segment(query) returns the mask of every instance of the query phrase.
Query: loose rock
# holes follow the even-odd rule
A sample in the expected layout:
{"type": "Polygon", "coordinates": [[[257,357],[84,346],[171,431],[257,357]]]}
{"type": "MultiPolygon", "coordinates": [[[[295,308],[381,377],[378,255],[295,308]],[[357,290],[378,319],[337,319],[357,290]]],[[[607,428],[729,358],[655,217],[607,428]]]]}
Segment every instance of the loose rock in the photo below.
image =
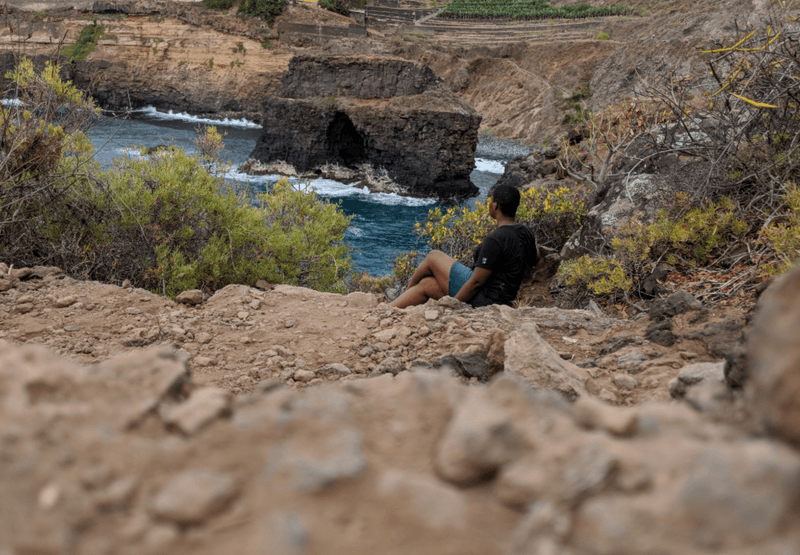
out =
{"type": "Polygon", "coordinates": [[[189,290],[181,292],[176,298],[176,302],[189,305],[198,305],[202,303],[204,299],[203,291],[195,289],[193,290],[189,290]]]}
{"type": "Polygon", "coordinates": [[[171,480],[158,494],[152,502],[152,513],[158,518],[179,524],[188,524],[199,523],[219,513],[230,501],[236,494],[235,484],[230,476],[215,471],[202,469],[186,470],[171,480]]]}

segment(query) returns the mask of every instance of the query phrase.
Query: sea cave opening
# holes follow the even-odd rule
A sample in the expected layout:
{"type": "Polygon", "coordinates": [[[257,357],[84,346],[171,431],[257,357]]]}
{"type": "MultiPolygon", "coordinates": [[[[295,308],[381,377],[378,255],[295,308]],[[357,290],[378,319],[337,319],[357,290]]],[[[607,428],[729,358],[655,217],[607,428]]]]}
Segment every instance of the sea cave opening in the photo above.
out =
{"type": "Polygon", "coordinates": [[[364,160],[365,156],[365,147],[364,140],[349,117],[344,112],[336,112],[331,122],[328,127],[327,134],[328,146],[331,156],[334,160],[339,159],[346,167],[352,167],[364,160]]]}

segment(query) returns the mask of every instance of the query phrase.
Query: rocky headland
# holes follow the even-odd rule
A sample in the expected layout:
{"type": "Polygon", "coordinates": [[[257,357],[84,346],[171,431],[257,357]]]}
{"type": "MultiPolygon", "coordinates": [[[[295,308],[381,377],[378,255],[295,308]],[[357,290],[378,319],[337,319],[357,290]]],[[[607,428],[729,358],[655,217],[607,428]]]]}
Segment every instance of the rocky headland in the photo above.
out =
{"type": "Polygon", "coordinates": [[[248,162],[242,169],[250,173],[324,177],[346,182],[359,181],[374,191],[391,192],[420,197],[464,198],[476,195],[479,190],[471,181],[480,116],[453,92],[427,66],[396,58],[367,56],[357,57],[306,56],[293,58],[277,93],[263,101],[262,132],[248,162]]]}

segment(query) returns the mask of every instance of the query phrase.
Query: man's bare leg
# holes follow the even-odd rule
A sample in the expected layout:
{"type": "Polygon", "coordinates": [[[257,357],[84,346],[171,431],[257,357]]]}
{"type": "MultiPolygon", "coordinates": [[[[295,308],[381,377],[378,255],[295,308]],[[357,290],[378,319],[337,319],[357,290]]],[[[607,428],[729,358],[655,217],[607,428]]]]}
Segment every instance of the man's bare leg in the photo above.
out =
{"type": "Polygon", "coordinates": [[[424,303],[430,298],[438,299],[448,294],[449,290],[449,280],[450,268],[456,260],[437,249],[429,252],[413,274],[406,291],[390,304],[395,307],[402,308],[424,303]],[[430,284],[429,280],[435,282],[430,284]]]}
{"type": "Polygon", "coordinates": [[[406,289],[400,296],[390,303],[390,305],[399,308],[404,308],[424,304],[429,299],[439,299],[446,295],[447,291],[442,289],[436,279],[432,276],[428,276],[423,278],[415,285],[406,289]]]}
{"type": "Polygon", "coordinates": [[[423,277],[432,276],[436,279],[443,291],[447,292],[449,285],[449,275],[450,269],[455,260],[441,251],[435,250],[431,250],[426,256],[414,272],[408,286],[409,288],[415,286],[423,277]]]}

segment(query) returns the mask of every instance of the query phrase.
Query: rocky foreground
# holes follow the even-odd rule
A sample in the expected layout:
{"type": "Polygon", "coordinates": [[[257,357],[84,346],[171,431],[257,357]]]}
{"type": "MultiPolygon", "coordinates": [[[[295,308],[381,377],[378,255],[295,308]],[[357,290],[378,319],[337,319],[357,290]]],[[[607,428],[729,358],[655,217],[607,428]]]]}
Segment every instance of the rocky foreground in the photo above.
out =
{"type": "Polygon", "coordinates": [[[337,295],[286,286],[229,286],[205,300],[200,292],[183,295],[179,304],[142,290],[73,280],[53,268],[10,269],[0,265],[0,509],[0,553],[193,553],[293,554],[380,553],[483,554],[800,553],[800,426],[797,336],[800,269],[769,287],[747,332],[749,343],[744,358],[739,341],[746,316],[738,310],[704,307],[686,293],[673,294],[636,320],[616,320],[591,311],[496,307],[474,310],[450,298],[399,311],[366,294],[337,295]]]}

